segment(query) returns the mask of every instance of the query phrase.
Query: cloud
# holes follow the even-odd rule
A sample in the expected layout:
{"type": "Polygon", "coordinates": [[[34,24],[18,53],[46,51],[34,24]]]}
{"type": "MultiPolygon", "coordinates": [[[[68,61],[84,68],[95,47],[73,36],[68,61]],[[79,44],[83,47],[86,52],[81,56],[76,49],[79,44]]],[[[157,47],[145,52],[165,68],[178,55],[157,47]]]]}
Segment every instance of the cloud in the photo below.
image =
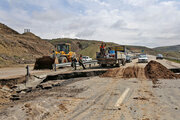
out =
{"type": "Polygon", "coordinates": [[[176,0],[47,0],[42,2],[42,0],[20,0],[16,1],[12,0],[2,0],[0,3],[0,22],[4,23],[18,31],[22,33],[24,28],[30,28],[32,32],[33,32],[43,38],[73,37],[75,38],[92,39],[115,42],[121,44],[125,44],[144,45],[150,47],[154,47],[158,46],[180,44],[179,40],[180,36],[180,2],[176,0]]]}

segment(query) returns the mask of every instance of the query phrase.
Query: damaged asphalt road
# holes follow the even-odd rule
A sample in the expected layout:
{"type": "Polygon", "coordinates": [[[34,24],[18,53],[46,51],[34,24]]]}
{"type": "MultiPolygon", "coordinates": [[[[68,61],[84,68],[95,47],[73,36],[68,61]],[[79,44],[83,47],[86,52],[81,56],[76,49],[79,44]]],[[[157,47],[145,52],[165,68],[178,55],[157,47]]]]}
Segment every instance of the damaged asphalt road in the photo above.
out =
{"type": "MultiPolygon", "coordinates": [[[[33,84],[26,84],[30,87],[26,90],[21,86],[25,83],[17,84],[18,87],[12,89],[17,90],[17,93],[12,90],[8,85],[4,85],[0,92],[0,120],[62,120],[105,120],[109,119],[116,120],[159,120],[164,119],[171,120],[175,120],[179,119],[180,110],[180,94],[179,96],[180,88],[180,79],[159,79],[155,83],[148,79],[144,79],[144,77],[130,78],[123,77],[119,74],[120,77],[114,77],[100,76],[105,72],[99,73],[95,72],[95,74],[87,72],[83,77],[81,71],[77,71],[80,73],[71,74],[70,76],[66,73],[62,75],[53,75],[48,78],[43,76],[33,79],[33,84]],[[13,96],[14,99],[9,100],[8,98],[13,96]],[[78,74],[80,76],[75,78],[74,76],[78,74]],[[36,79],[42,79],[39,81],[36,79]]],[[[141,75],[142,69],[137,69],[137,75],[141,75]]],[[[143,64],[136,64],[141,68],[143,64]]],[[[93,70],[88,70],[91,71],[97,71],[97,69],[93,70]]],[[[107,73],[112,74],[113,72],[107,73]]]]}
{"type": "MultiPolygon", "coordinates": [[[[37,120],[41,119],[45,120],[56,119],[65,119],[69,120],[73,119],[78,120],[93,119],[106,119],[104,120],[111,119],[116,120],[123,119],[121,120],[140,119],[178,119],[180,105],[179,101],[180,97],[179,95],[180,89],[176,84],[180,84],[180,79],[174,80],[162,80],[158,83],[158,87],[154,88],[152,81],[146,80],[139,80],[135,78],[129,79],[99,78],[101,77],[88,77],[86,78],[78,78],[66,80],[57,80],[56,83],[58,85],[51,88],[44,88],[46,89],[38,88],[32,92],[26,93],[19,93],[20,100],[15,101],[11,102],[3,107],[0,112],[0,119],[4,120],[9,119],[19,119],[24,120],[28,119],[37,120]],[[122,98],[122,96],[128,87],[130,89],[123,98],[122,102],[116,107],[117,102],[122,98]]],[[[45,84],[56,84],[50,81],[45,84]]]]}

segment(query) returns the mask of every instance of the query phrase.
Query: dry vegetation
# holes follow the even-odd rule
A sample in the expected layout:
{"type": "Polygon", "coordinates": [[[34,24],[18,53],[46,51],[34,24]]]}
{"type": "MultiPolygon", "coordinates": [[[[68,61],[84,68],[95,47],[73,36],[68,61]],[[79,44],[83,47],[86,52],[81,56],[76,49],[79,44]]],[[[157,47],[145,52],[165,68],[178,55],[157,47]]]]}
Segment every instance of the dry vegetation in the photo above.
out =
{"type": "Polygon", "coordinates": [[[36,57],[50,54],[51,50],[53,49],[53,45],[46,41],[38,37],[31,33],[28,33],[20,34],[3,24],[0,24],[0,67],[15,64],[25,64],[34,62],[36,57]]]}

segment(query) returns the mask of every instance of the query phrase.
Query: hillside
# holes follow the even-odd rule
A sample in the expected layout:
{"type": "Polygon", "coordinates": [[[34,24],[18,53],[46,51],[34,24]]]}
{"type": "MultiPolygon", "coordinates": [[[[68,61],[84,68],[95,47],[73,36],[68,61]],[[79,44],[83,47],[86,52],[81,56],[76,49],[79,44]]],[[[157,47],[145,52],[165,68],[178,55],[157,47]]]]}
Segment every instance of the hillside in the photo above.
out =
{"type": "Polygon", "coordinates": [[[152,50],[154,50],[159,52],[163,52],[164,56],[171,57],[180,58],[180,45],[173,45],[175,46],[171,46],[157,47],[152,50]]]}
{"type": "MultiPolygon", "coordinates": [[[[99,52],[99,48],[102,42],[103,41],[87,40],[76,39],[66,38],[58,38],[60,39],[56,39],[50,40],[50,44],[51,43],[54,45],[58,43],[70,43],[72,47],[72,51],[74,51],[78,54],[80,54],[84,55],[89,56],[95,59],[96,57],[96,52],[99,52]]],[[[146,47],[140,46],[126,46],[129,51],[137,52],[140,53],[143,49],[144,51],[144,53],[153,54],[151,55],[155,55],[158,53],[152,49],[146,47]]],[[[115,46],[120,45],[115,43],[110,42],[106,42],[106,46],[108,47],[111,46],[115,46]]]]}
{"type": "MultiPolygon", "coordinates": [[[[102,41],[88,40],[77,39],[65,38],[60,38],[51,40],[48,41],[54,45],[58,43],[70,43],[72,47],[72,51],[74,51],[78,54],[86,55],[91,57],[94,58],[96,57],[96,52],[100,51],[99,50],[99,46],[101,45],[102,41]]],[[[134,52],[141,53],[143,49],[144,53],[152,55],[162,54],[167,57],[173,57],[180,58],[180,53],[178,52],[171,52],[159,51],[155,49],[153,49],[143,46],[138,46],[126,45],[126,47],[129,51],[134,52]]],[[[107,48],[108,46],[112,46],[119,45],[111,42],[106,42],[107,48]]]]}
{"type": "Polygon", "coordinates": [[[154,48],[154,50],[166,52],[180,52],[180,45],[173,45],[175,46],[170,46],[158,47],[154,48]]]}
{"type": "Polygon", "coordinates": [[[15,64],[22,64],[33,63],[35,60],[35,58],[44,55],[49,55],[52,49],[53,49],[53,45],[46,41],[41,39],[42,38],[38,37],[32,33],[28,33],[20,34],[14,30],[5,25],[0,23],[0,67],[5,66],[7,66],[15,64]],[[44,49],[45,48],[47,49],[44,49]]]}
{"type": "MultiPolygon", "coordinates": [[[[99,48],[102,42],[103,41],[89,40],[76,39],[66,38],[59,38],[57,39],[49,40],[50,43],[54,45],[58,43],[70,43],[72,48],[72,51],[76,52],[78,54],[82,54],[84,56],[89,56],[93,58],[94,60],[96,57],[96,52],[99,52],[99,48]]],[[[106,46],[108,47],[109,46],[119,45],[114,43],[108,42],[106,42],[106,46]]]]}
{"type": "MultiPolygon", "coordinates": [[[[102,42],[103,41],[91,40],[74,39],[68,38],[61,38],[49,40],[43,40],[39,37],[30,32],[21,34],[12,29],[5,25],[0,23],[0,67],[13,65],[16,64],[23,64],[34,63],[36,58],[45,55],[50,55],[55,44],[60,43],[70,43],[72,47],[72,51],[74,51],[78,54],[80,54],[92,57],[94,60],[96,56],[96,52],[99,52],[99,48],[102,42]]],[[[132,46],[128,45],[126,46],[129,51],[141,53],[143,49],[144,53],[145,53],[153,55],[157,55],[159,53],[165,55],[163,56],[180,58],[180,52],[174,52],[179,49],[180,44],[174,47],[171,46],[167,47],[161,47],[153,49],[142,46],[132,46]]],[[[119,45],[111,42],[106,42],[107,48],[108,46],[112,46],[119,45]]]]}

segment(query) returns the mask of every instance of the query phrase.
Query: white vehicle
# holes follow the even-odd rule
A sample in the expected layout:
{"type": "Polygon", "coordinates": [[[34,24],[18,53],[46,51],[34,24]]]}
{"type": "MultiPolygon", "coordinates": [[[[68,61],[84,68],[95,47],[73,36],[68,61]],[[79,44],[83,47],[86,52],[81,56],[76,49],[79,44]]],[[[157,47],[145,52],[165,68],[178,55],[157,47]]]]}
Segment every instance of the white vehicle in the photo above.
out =
{"type": "Polygon", "coordinates": [[[83,56],[82,59],[84,62],[88,62],[93,61],[91,60],[93,59],[88,56],[83,56]]]}
{"type": "Polygon", "coordinates": [[[141,54],[140,56],[139,54],[138,61],[140,63],[148,63],[148,58],[146,54],[141,54]]]}

